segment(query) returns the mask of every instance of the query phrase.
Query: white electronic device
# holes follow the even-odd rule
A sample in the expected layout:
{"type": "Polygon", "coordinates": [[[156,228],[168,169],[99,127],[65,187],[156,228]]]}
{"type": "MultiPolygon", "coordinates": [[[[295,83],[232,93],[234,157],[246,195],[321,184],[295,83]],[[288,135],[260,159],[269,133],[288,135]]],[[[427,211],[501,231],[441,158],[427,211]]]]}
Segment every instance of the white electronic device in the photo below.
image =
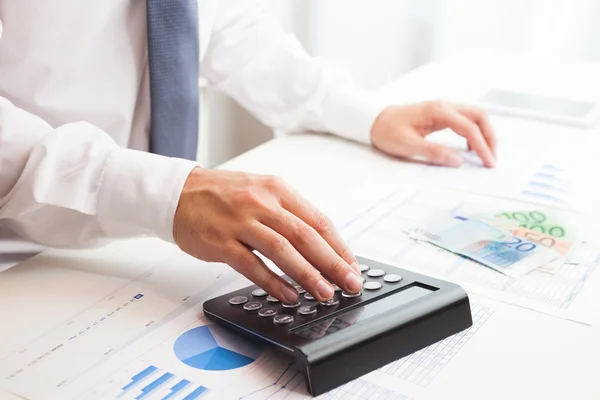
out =
{"type": "Polygon", "coordinates": [[[582,101],[556,97],[545,96],[534,94],[514,91],[495,89],[491,89],[480,96],[476,102],[490,113],[495,113],[513,116],[537,119],[552,122],[568,124],[584,127],[592,127],[598,123],[600,119],[600,102],[582,101]]]}

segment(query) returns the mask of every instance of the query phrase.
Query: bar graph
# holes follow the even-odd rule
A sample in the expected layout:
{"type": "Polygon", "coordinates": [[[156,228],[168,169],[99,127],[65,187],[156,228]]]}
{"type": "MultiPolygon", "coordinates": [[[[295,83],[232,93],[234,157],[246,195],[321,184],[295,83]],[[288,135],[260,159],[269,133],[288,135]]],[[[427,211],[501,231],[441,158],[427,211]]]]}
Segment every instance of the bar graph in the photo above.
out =
{"type": "Polygon", "coordinates": [[[183,399],[184,400],[194,400],[199,398],[204,394],[207,392],[207,388],[203,387],[204,386],[200,386],[197,388],[183,399]]]}
{"type": "Polygon", "coordinates": [[[521,195],[532,200],[536,200],[555,204],[569,206],[569,193],[567,192],[568,186],[566,182],[569,178],[566,174],[565,170],[553,164],[545,164],[540,167],[526,184],[526,187],[521,190],[521,195]]]}
{"type": "Polygon", "coordinates": [[[163,397],[163,400],[168,400],[174,398],[178,393],[179,392],[188,386],[191,382],[185,379],[182,379],[176,384],[170,388],[170,393],[163,397]]]}
{"type": "Polygon", "coordinates": [[[140,382],[153,373],[158,369],[154,366],[150,366],[148,367],[131,378],[131,382],[126,385],[121,389],[125,392],[139,384],[140,382]]]}
{"type": "Polygon", "coordinates": [[[171,372],[162,370],[154,365],[150,365],[135,374],[129,379],[128,383],[122,386],[119,393],[115,398],[120,399],[149,400],[194,400],[199,399],[210,391],[204,386],[196,384],[186,379],[179,378],[171,372]]]}
{"type": "Polygon", "coordinates": [[[171,379],[173,378],[173,374],[167,372],[146,386],[142,389],[140,394],[134,399],[140,400],[145,398],[151,393],[165,384],[171,379]]]}

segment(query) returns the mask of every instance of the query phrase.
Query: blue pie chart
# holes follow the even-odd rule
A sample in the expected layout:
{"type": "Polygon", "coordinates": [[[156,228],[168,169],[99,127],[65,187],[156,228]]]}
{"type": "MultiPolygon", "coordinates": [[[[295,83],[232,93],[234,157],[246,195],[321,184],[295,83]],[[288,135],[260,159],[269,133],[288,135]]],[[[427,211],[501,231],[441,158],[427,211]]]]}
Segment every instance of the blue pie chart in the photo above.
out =
{"type": "Polygon", "coordinates": [[[186,331],[176,339],[173,349],[175,356],[183,363],[193,368],[210,371],[217,371],[230,370],[243,367],[255,361],[262,354],[262,348],[256,344],[218,325],[205,325],[186,331]]]}

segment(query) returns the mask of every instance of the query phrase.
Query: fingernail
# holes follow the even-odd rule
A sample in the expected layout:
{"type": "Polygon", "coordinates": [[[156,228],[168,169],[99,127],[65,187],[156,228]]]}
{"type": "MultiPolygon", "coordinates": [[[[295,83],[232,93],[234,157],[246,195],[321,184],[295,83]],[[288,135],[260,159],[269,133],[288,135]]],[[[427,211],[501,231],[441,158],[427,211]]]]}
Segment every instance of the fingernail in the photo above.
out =
{"type": "Polygon", "coordinates": [[[451,154],[448,160],[448,162],[449,166],[456,167],[460,167],[462,164],[463,160],[459,155],[452,153],[454,154],[451,154]]]}
{"type": "Polygon", "coordinates": [[[351,273],[349,273],[346,278],[346,286],[348,290],[355,293],[361,290],[362,286],[362,282],[360,278],[359,278],[355,275],[351,273]]]}
{"type": "Polygon", "coordinates": [[[282,290],[282,295],[287,303],[294,303],[298,301],[298,291],[290,288],[286,286],[284,286],[282,290]]]}
{"type": "Polygon", "coordinates": [[[332,287],[328,283],[323,280],[319,280],[316,286],[317,293],[324,299],[329,299],[333,297],[334,291],[332,287]]]}
{"type": "Polygon", "coordinates": [[[351,266],[358,275],[361,276],[360,266],[358,262],[354,261],[351,265],[351,266]]]}
{"type": "Polygon", "coordinates": [[[494,155],[491,155],[490,157],[490,161],[491,167],[495,167],[497,161],[494,155]]]}

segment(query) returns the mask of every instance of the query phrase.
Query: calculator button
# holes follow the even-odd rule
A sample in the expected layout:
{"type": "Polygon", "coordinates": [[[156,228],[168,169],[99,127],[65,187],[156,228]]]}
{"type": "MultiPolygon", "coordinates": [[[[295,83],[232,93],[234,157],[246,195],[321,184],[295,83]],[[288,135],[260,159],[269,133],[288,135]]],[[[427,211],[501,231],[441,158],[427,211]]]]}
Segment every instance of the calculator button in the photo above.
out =
{"type": "Polygon", "coordinates": [[[342,292],[342,296],[345,298],[354,298],[358,297],[362,295],[362,292],[353,293],[345,292],[346,291],[342,292]]]}
{"type": "Polygon", "coordinates": [[[283,303],[282,305],[284,308],[291,309],[299,307],[301,304],[301,302],[296,302],[298,303],[283,303]]]}
{"type": "Polygon", "coordinates": [[[303,294],[306,293],[306,290],[299,285],[296,285],[294,286],[296,290],[297,290],[299,294],[303,294]]]}
{"type": "Polygon", "coordinates": [[[333,298],[326,301],[321,302],[322,305],[328,307],[333,307],[339,305],[339,300],[333,298]]]}
{"type": "Polygon", "coordinates": [[[248,300],[248,298],[244,296],[236,296],[229,299],[229,303],[232,305],[241,305],[247,302],[248,300]]]}
{"type": "Polygon", "coordinates": [[[243,308],[248,311],[256,311],[261,309],[262,307],[262,303],[258,302],[249,302],[245,304],[243,308]]]}
{"type": "Polygon", "coordinates": [[[384,281],[388,283],[396,283],[402,280],[403,279],[402,276],[401,276],[397,274],[389,274],[383,277],[384,281]]]}
{"type": "Polygon", "coordinates": [[[292,315],[286,314],[279,314],[281,315],[276,315],[273,320],[275,324],[281,325],[288,324],[292,322],[293,322],[294,318],[292,315]]]}
{"type": "Polygon", "coordinates": [[[378,282],[372,281],[368,282],[366,282],[363,287],[367,290],[378,290],[382,288],[382,284],[378,282]]]}
{"type": "Polygon", "coordinates": [[[277,310],[274,308],[262,308],[258,313],[259,316],[266,318],[272,317],[276,315],[277,314],[277,310]]]}
{"type": "Polygon", "coordinates": [[[385,275],[385,271],[380,269],[372,269],[368,271],[367,274],[370,277],[380,277],[385,275]]]}
{"type": "Polygon", "coordinates": [[[364,272],[368,271],[370,268],[370,267],[364,264],[360,264],[360,269],[361,273],[364,272]]]}
{"type": "Polygon", "coordinates": [[[259,288],[252,291],[252,296],[259,298],[262,298],[268,296],[268,293],[264,290],[259,288]]]}
{"type": "Polygon", "coordinates": [[[271,303],[278,303],[281,301],[275,297],[269,295],[267,298],[267,301],[271,303]]]}
{"type": "Polygon", "coordinates": [[[307,300],[314,301],[315,299],[311,294],[307,293],[306,294],[305,292],[304,297],[307,300]]]}
{"type": "Polygon", "coordinates": [[[316,314],[317,310],[317,307],[315,306],[303,306],[298,309],[298,314],[303,315],[311,315],[316,314]]]}

